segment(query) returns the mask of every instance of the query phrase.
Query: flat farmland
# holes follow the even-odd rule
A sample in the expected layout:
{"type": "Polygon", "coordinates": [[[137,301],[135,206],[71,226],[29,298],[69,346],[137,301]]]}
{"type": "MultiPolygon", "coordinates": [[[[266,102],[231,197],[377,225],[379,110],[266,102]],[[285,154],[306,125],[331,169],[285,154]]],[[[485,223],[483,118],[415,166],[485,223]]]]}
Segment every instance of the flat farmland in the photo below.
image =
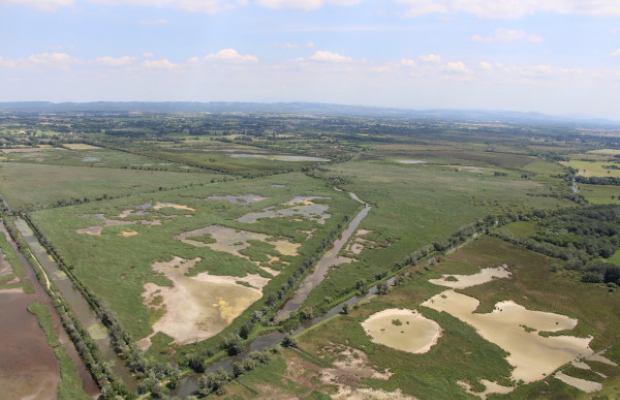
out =
{"type": "Polygon", "coordinates": [[[36,208],[49,206],[55,203],[69,201],[73,198],[82,200],[86,197],[91,201],[97,198],[132,194],[138,192],[146,192],[166,188],[170,188],[193,184],[207,183],[214,178],[221,179],[221,175],[143,171],[137,170],[120,170],[116,169],[47,165],[24,163],[0,163],[0,192],[10,206],[15,208],[28,207],[36,208]]]}

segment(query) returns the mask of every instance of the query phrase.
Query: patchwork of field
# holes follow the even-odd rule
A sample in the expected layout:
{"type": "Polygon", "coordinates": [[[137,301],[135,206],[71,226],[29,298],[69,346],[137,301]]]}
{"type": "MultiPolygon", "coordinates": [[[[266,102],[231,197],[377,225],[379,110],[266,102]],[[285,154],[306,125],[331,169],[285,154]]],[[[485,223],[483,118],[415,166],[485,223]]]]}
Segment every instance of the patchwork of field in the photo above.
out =
{"type": "Polygon", "coordinates": [[[586,177],[620,177],[620,166],[619,159],[605,154],[606,153],[589,153],[591,154],[573,155],[570,161],[562,161],[561,164],[567,167],[570,167],[576,170],[578,175],[586,177]]]}
{"type": "MultiPolygon", "coordinates": [[[[161,331],[181,344],[203,340],[220,332],[246,311],[263,308],[256,301],[278,289],[346,215],[353,215],[361,206],[346,194],[326,187],[321,181],[298,173],[273,177],[213,184],[197,187],[143,194],[107,201],[33,212],[32,217],[81,280],[115,312],[127,330],[138,340],[161,331]]],[[[148,340],[141,345],[148,347],[148,340]]]]}
{"type": "Polygon", "coordinates": [[[151,158],[128,152],[124,152],[108,149],[96,147],[84,144],[69,144],[64,146],[70,150],[60,149],[40,149],[27,151],[9,152],[6,157],[7,161],[14,162],[57,165],[83,167],[116,168],[135,170],[164,171],[177,172],[186,172],[189,170],[196,169],[182,164],[151,158]]]}
{"type": "Polygon", "coordinates": [[[222,175],[208,174],[194,174],[166,172],[140,171],[119,171],[114,169],[47,165],[20,163],[0,163],[0,192],[9,205],[14,208],[31,207],[35,208],[51,206],[58,202],[71,204],[75,199],[82,201],[86,198],[90,201],[131,194],[138,192],[146,192],[178,187],[188,185],[207,183],[214,179],[221,179],[222,175]]]}
{"type": "Polygon", "coordinates": [[[178,163],[185,163],[189,165],[232,174],[251,175],[259,175],[280,172],[295,171],[312,166],[320,162],[327,162],[331,160],[323,157],[302,156],[293,154],[289,154],[249,147],[211,147],[207,148],[172,148],[141,152],[146,156],[168,160],[178,163]]]}
{"type": "Polygon", "coordinates": [[[605,396],[617,390],[620,379],[620,352],[614,342],[620,323],[614,316],[620,311],[618,295],[573,280],[552,268],[559,261],[489,237],[482,237],[452,253],[435,266],[414,268],[410,279],[385,295],[373,298],[348,313],[329,320],[299,337],[299,350],[286,351],[277,365],[278,372],[262,368],[241,380],[245,387],[231,388],[231,394],[246,398],[286,397],[313,394],[314,399],[326,394],[336,398],[467,399],[501,394],[506,399],[539,398],[588,398],[592,395],[605,396]],[[415,325],[414,318],[422,318],[440,326],[441,334],[435,342],[428,340],[423,352],[408,351],[407,342],[427,337],[430,324],[415,325]]]}

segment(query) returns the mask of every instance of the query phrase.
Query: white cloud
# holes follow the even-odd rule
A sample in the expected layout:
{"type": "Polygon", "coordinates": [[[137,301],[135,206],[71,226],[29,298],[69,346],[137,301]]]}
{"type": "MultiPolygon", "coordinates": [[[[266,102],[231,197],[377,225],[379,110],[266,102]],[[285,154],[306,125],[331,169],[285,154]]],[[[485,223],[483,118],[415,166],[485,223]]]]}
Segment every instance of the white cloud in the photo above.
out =
{"type": "Polygon", "coordinates": [[[539,43],[545,41],[543,40],[545,39],[540,36],[531,34],[529,35],[528,36],[528,41],[532,42],[533,43],[539,43]]]}
{"type": "Polygon", "coordinates": [[[309,10],[319,8],[327,4],[341,6],[350,6],[358,3],[362,0],[256,0],[257,4],[270,8],[293,8],[309,10]]]}
{"type": "Polygon", "coordinates": [[[252,55],[243,55],[243,56],[233,49],[223,49],[216,53],[211,53],[203,58],[207,61],[212,61],[232,63],[251,63],[258,62],[258,58],[252,55]]]}
{"type": "Polygon", "coordinates": [[[383,66],[372,67],[371,66],[370,71],[374,72],[387,73],[392,71],[392,70],[389,66],[385,65],[383,66]]]}
{"type": "Polygon", "coordinates": [[[141,19],[140,24],[145,25],[154,25],[152,26],[159,25],[164,25],[168,24],[168,21],[165,19],[159,19],[155,20],[142,20],[141,19]]]}
{"type": "Polygon", "coordinates": [[[490,70],[493,69],[493,65],[490,63],[483,61],[479,63],[479,67],[482,69],[486,70],[490,70]]]}
{"type": "Polygon", "coordinates": [[[131,5],[155,7],[168,7],[182,9],[192,12],[197,12],[209,14],[215,14],[227,9],[234,8],[241,3],[233,0],[89,0],[87,1],[111,6],[124,5],[131,5]]]}
{"type": "Polygon", "coordinates": [[[417,65],[417,64],[414,60],[408,59],[401,59],[401,65],[408,67],[416,67],[417,65]]]}
{"type": "Polygon", "coordinates": [[[148,58],[153,58],[154,56],[154,54],[150,52],[146,52],[142,54],[143,57],[148,58]]]}
{"type": "Polygon", "coordinates": [[[166,59],[161,59],[159,60],[145,60],[141,65],[145,68],[149,69],[164,70],[171,70],[177,68],[179,65],[172,62],[166,59]]]}
{"type": "Polygon", "coordinates": [[[610,54],[610,57],[620,57],[620,48],[616,50],[610,54]]]}
{"type": "Polygon", "coordinates": [[[304,45],[308,48],[314,48],[315,46],[315,44],[311,41],[310,41],[304,45]]]}
{"type": "Polygon", "coordinates": [[[47,53],[35,54],[28,57],[28,61],[32,63],[39,64],[66,64],[71,62],[76,61],[76,59],[72,59],[70,55],[66,53],[60,53],[54,52],[56,53],[47,53]]]}
{"type": "Polygon", "coordinates": [[[443,60],[442,59],[440,55],[433,54],[430,54],[426,55],[422,55],[419,57],[421,61],[429,63],[439,63],[443,60]]]}
{"type": "Polygon", "coordinates": [[[0,66],[3,67],[14,67],[16,64],[14,60],[11,60],[5,59],[2,57],[0,57],[0,66]]]}
{"type": "Polygon", "coordinates": [[[137,57],[124,56],[122,57],[97,57],[96,60],[97,64],[115,67],[127,65],[132,63],[137,57]]]}
{"type": "Polygon", "coordinates": [[[310,58],[311,60],[325,62],[349,62],[354,60],[352,58],[328,51],[316,51],[310,58]]]}
{"type": "Polygon", "coordinates": [[[74,0],[0,0],[0,5],[18,5],[35,8],[51,11],[59,7],[72,5],[74,2],[74,0]]]}
{"type": "Polygon", "coordinates": [[[535,66],[528,66],[524,67],[516,66],[509,66],[503,67],[503,71],[508,74],[520,76],[532,79],[533,78],[550,78],[571,75],[582,74],[583,70],[579,68],[570,68],[558,66],[544,65],[537,65],[535,66]]]}
{"type": "Polygon", "coordinates": [[[539,36],[531,34],[528,35],[525,31],[514,30],[504,29],[501,28],[496,30],[494,35],[485,37],[478,34],[472,36],[471,40],[478,42],[504,42],[523,39],[526,39],[531,42],[542,42],[543,38],[539,36]]]}
{"type": "Polygon", "coordinates": [[[538,12],[548,12],[564,14],[574,14],[607,17],[620,16],[620,2],[616,0],[397,0],[398,2],[409,5],[409,9],[404,15],[414,17],[426,14],[437,13],[452,13],[463,12],[473,14],[482,18],[518,18],[538,12]]]}
{"type": "Polygon", "coordinates": [[[466,66],[462,61],[458,61],[456,62],[449,62],[445,65],[441,67],[441,70],[451,73],[471,73],[472,71],[468,68],[466,66]]]}

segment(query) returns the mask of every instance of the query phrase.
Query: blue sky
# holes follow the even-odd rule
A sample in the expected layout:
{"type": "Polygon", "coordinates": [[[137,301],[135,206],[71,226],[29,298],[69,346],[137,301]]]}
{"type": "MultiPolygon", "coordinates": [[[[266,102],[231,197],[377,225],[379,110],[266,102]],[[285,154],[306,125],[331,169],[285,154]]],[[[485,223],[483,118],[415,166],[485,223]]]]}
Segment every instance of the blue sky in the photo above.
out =
{"type": "Polygon", "coordinates": [[[55,101],[306,101],[421,109],[444,108],[536,111],[553,114],[583,114],[620,120],[620,0],[91,0],[0,0],[0,101],[50,100],[55,101]]]}

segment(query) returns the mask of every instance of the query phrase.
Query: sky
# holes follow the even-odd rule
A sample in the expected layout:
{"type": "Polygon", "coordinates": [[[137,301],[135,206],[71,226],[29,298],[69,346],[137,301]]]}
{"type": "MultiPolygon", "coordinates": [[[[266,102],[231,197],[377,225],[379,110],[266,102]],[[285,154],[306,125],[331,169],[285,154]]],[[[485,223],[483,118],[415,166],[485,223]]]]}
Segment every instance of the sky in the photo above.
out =
{"type": "Polygon", "coordinates": [[[584,115],[620,120],[620,0],[0,0],[0,101],[168,101],[313,102],[418,109],[476,109],[539,112],[556,115],[584,115]]]}

